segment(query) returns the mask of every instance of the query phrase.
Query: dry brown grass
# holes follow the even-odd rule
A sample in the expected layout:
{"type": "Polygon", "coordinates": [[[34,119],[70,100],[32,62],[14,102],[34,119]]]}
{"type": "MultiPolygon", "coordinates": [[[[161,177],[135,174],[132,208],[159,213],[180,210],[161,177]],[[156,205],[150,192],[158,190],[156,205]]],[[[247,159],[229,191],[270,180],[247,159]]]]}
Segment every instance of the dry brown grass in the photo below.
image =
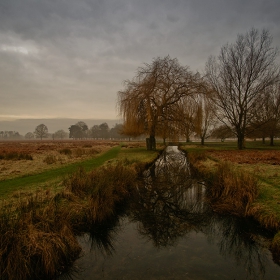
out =
{"type": "Polygon", "coordinates": [[[34,193],[22,193],[6,202],[2,202],[0,209],[0,270],[1,280],[12,279],[52,279],[69,266],[79,255],[81,249],[75,237],[76,234],[86,231],[95,226],[96,223],[112,217],[118,207],[127,199],[137,180],[137,174],[134,167],[128,166],[123,161],[112,164],[108,164],[88,173],[81,169],[64,180],[64,188],[59,192],[43,191],[34,193]]]}
{"type": "Polygon", "coordinates": [[[211,172],[211,175],[207,178],[210,182],[208,189],[208,193],[211,204],[214,210],[218,212],[228,213],[237,215],[244,216],[248,215],[248,211],[258,194],[258,179],[252,174],[237,169],[233,167],[231,163],[227,162],[222,162],[217,165],[215,172],[211,172]]]}
{"type": "Polygon", "coordinates": [[[255,164],[260,163],[274,165],[280,165],[280,151],[278,150],[241,150],[243,151],[237,150],[212,150],[207,152],[207,154],[214,158],[216,158],[223,161],[229,161],[234,163],[243,164],[255,164]]]}
{"type": "Polygon", "coordinates": [[[109,141],[77,140],[28,140],[24,141],[4,141],[0,142],[0,154],[4,154],[11,153],[29,155],[34,159],[32,160],[23,159],[21,160],[12,160],[0,159],[0,180],[5,180],[29,174],[33,174],[41,172],[51,168],[55,168],[59,166],[76,162],[86,159],[105,151],[116,145],[118,143],[109,141]]]}
{"type": "Polygon", "coordinates": [[[0,273],[3,279],[53,279],[59,272],[64,270],[66,265],[71,264],[79,254],[81,250],[70,225],[66,219],[62,219],[61,214],[55,205],[53,200],[49,200],[49,196],[45,197],[41,194],[18,200],[17,204],[2,206],[0,216],[0,232],[1,236],[0,243],[0,273]]]}

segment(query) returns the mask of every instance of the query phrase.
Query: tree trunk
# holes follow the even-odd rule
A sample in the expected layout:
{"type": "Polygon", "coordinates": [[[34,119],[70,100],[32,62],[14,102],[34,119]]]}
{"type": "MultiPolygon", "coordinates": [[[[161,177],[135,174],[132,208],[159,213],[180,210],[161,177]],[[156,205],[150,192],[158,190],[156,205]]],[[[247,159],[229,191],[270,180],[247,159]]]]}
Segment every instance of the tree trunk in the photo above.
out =
{"type": "Polygon", "coordinates": [[[274,136],[272,134],[270,137],[270,146],[274,146],[274,136]]]}
{"type": "Polygon", "coordinates": [[[240,134],[242,135],[238,135],[238,149],[241,150],[244,148],[244,135],[240,134]]]}
{"type": "Polygon", "coordinates": [[[205,139],[204,137],[201,137],[201,145],[204,145],[205,139]]]}
{"type": "Polygon", "coordinates": [[[156,143],[155,136],[150,135],[150,138],[146,138],[146,146],[147,150],[156,150],[156,143]]]}
{"type": "Polygon", "coordinates": [[[262,144],[265,144],[265,137],[262,137],[262,144]]]}

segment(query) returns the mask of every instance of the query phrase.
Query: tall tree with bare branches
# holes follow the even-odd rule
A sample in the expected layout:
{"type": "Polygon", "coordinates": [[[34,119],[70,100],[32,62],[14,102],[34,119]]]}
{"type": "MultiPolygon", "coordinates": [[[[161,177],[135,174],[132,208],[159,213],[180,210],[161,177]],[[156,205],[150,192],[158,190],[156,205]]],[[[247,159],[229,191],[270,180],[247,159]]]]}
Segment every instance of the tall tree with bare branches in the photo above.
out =
{"type": "Polygon", "coordinates": [[[279,66],[276,65],[277,49],[272,47],[272,37],[266,29],[261,32],[255,29],[252,29],[244,35],[238,35],[235,43],[226,45],[222,47],[220,54],[217,59],[213,57],[209,58],[206,64],[206,79],[212,92],[213,101],[217,107],[218,118],[227,125],[233,127],[238,140],[238,148],[241,149],[244,147],[244,141],[246,134],[246,129],[250,124],[254,116],[253,111],[260,108],[261,104],[260,99],[262,93],[269,87],[279,81],[279,66]]]}
{"type": "Polygon", "coordinates": [[[41,124],[39,125],[35,128],[34,135],[37,137],[35,138],[40,138],[42,141],[42,138],[47,138],[48,136],[48,129],[46,125],[45,124],[41,124]]]}
{"type": "Polygon", "coordinates": [[[211,101],[210,96],[209,96],[205,94],[202,94],[197,97],[197,102],[196,111],[194,119],[194,130],[199,138],[201,139],[201,145],[204,145],[206,139],[210,137],[217,123],[217,119],[215,116],[215,109],[214,105],[211,101]]]}
{"type": "MultiPolygon", "coordinates": [[[[127,135],[135,136],[145,134],[149,136],[147,139],[147,149],[152,150],[156,149],[156,143],[155,138],[158,132],[159,124],[164,121],[165,123],[171,119],[174,106],[182,97],[193,94],[197,91],[199,76],[194,74],[186,67],[180,65],[177,59],[171,59],[169,56],[154,59],[151,64],[146,63],[143,67],[138,68],[136,76],[131,80],[124,81],[124,90],[118,92],[118,103],[119,111],[124,120],[124,130],[127,135]]],[[[164,125],[161,125],[161,135],[163,130],[164,125]]]]}

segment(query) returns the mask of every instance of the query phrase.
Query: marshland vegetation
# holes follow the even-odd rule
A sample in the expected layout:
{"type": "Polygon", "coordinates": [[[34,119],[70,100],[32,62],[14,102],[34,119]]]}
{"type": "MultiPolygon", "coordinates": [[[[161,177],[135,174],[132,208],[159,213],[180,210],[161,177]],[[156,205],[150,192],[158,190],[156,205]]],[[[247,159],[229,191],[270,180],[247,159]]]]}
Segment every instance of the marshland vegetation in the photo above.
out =
{"type": "Polygon", "coordinates": [[[60,166],[27,176],[17,177],[0,181],[1,193],[0,224],[0,259],[0,271],[1,279],[14,279],[15,275],[19,279],[51,279],[57,276],[63,271],[79,256],[81,249],[75,236],[87,231],[97,223],[113,216],[117,208],[127,199],[137,180],[138,174],[157,157],[159,151],[148,152],[138,143],[119,145],[115,142],[115,145],[102,151],[91,158],[87,157],[73,163],[60,166]],[[38,187],[43,182],[45,187],[38,187]]]}
{"type": "Polygon", "coordinates": [[[280,263],[280,241],[279,237],[280,231],[280,173],[279,169],[280,161],[280,145],[268,146],[256,141],[246,142],[246,150],[237,151],[233,143],[229,142],[221,143],[208,143],[204,146],[194,144],[190,143],[181,147],[188,153],[188,159],[193,169],[194,174],[203,178],[208,186],[207,190],[211,204],[214,210],[221,213],[227,213],[245,217],[252,217],[264,227],[275,232],[275,236],[272,241],[271,248],[274,253],[275,262],[280,263]]]}
{"type": "MultiPolygon", "coordinates": [[[[152,162],[157,158],[159,151],[147,151],[143,143],[135,142],[119,143],[111,145],[95,154],[81,156],[74,162],[49,167],[48,163],[44,162],[46,168],[30,174],[22,174],[0,181],[1,193],[1,218],[0,223],[1,247],[1,260],[0,271],[3,279],[13,279],[14,275],[19,279],[49,279],[57,276],[68,268],[80,256],[81,248],[75,236],[94,229],[99,223],[113,217],[129,199],[135,187],[140,173],[152,162]]],[[[280,220],[280,193],[279,189],[280,181],[278,168],[280,161],[280,151],[279,146],[270,147],[256,142],[247,142],[247,150],[237,151],[234,143],[230,142],[216,143],[206,142],[204,146],[193,143],[179,146],[187,152],[188,159],[192,166],[193,173],[198,175],[207,183],[207,193],[213,209],[217,212],[232,214],[243,217],[252,217],[264,227],[273,231],[275,235],[270,245],[275,261],[279,263],[280,234],[279,230],[280,220]]],[[[57,154],[74,155],[73,149],[79,148],[66,148],[61,146],[53,154],[56,158],[57,154]]],[[[80,149],[97,149],[93,142],[80,149]]],[[[30,160],[18,160],[17,164],[23,163],[30,160]]],[[[36,153],[29,153],[33,157],[36,161],[36,153]]],[[[46,156],[40,156],[42,162],[46,156]]]]}

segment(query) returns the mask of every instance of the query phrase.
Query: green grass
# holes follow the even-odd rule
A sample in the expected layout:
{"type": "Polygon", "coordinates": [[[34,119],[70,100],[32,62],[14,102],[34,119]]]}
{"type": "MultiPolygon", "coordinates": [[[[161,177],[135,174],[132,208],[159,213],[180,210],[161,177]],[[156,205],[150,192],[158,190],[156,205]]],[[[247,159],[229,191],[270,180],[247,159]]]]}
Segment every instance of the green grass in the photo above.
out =
{"type": "Polygon", "coordinates": [[[75,171],[79,167],[83,167],[87,171],[93,169],[102,165],[107,161],[117,157],[121,149],[118,145],[118,147],[114,147],[108,151],[96,157],[87,160],[82,162],[73,163],[59,168],[46,171],[37,174],[31,175],[27,175],[22,177],[1,181],[0,182],[0,197],[4,198],[11,193],[18,190],[26,190],[30,191],[35,188],[41,187],[48,182],[55,184],[57,182],[64,176],[70,173],[75,171]]]}
{"type": "Polygon", "coordinates": [[[158,155],[159,151],[147,151],[145,147],[141,147],[137,148],[122,148],[120,153],[119,154],[118,159],[124,160],[125,159],[129,160],[131,162],[138,162],[140,161],[145,163],[149,163],[155,159],[158,155]]]}
{"type": "MultiPolygon", "coordinates": [[[[181,143],[181,145],[188,148],[188,150],[203,150],[207,149],[222,150],[237,150],[237,142],[235,141],[230,141],[220,142],[214,141],[216,142],[205,142],[205,145],[200,145],[200,142],[181,143]]],[[[280,150],[280,140],[275,140],[274,142],[274,146],[270,146],[268,139],[265,144],[262,144],[262,141],[254,141],[250,140],[245,142],[245,150],[257,149],[258,150],[280,150]]]]}
{"type": "Polygon", "coordinates": [[[10,195],[17,191],[25,192],[25,191],[29,192],[38,189],[46,189],[50,188],[53,190],[58,190],[62,188],[60,184],[62,180],[66,175],[74,172],[81,166],[85,171],[89,171],[95,168],[99,167],[105,163],[110,161],[121,160],[128,160],[132,164],[141,162],[143,166],[155,160],[158,155],[159,151],[147,151],[145,147],[131,148],[122,148],[121,146],[113,147],[113,148],[106,152],[87,160],[63,166],[55,169],[51,169],[37,174],[27,175],[11,179],[0,181],[0,199],[7,199],[9,195],[10,195]]]}

